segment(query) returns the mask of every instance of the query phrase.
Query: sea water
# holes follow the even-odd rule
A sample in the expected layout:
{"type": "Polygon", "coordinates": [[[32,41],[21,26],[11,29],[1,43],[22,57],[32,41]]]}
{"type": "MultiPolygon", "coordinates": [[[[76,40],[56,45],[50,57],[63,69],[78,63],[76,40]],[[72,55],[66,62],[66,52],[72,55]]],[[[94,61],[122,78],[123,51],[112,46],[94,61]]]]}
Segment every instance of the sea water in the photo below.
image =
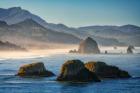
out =
{"type": "Polygon", "coordinates": [[[22,58],[16,59],[8,58],[0,59],[0,93],[140,93],[140,54],[105,54],[89,55],[69,54],[55,54],[57,55],[52,55],[44,57],[26,58],[22,58]],[[60,72],[60,69],[63,63],[68,60],[72,60],[70,59],[79,59],[83,61],[83,62],[94,61],[101,61],[105,62],[110,65],[114,65],[119,67],[121,69],[128,71],[132,76],[132,78],[126,79],[108,79],[98,83],[93,82],[85,83],[75,83],[59,82],[55,81],[56,77],[60,72]],[[55,73],[56,75],[55,77],[49,77],[51,78],[46,77],[38,78],[21,78],[17,76],[13,76],[16,74],[18,70],[21,65],[30,63],[34,62],[38,62],[39,61],[44,62],[46,69],[47,69],[55,73]]]}

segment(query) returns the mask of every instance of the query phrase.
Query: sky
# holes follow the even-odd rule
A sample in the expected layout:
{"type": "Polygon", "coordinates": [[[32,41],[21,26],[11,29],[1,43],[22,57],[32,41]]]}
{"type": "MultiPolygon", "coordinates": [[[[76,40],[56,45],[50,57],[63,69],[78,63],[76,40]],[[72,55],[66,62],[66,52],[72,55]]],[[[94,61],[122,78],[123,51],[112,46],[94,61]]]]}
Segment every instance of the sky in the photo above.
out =
{"type": "Polygon", "coordinates": [[[140,26],[140,0],[0,0],[0,8],[1,8],[20,7],[24,9],[26,9],[32,13],[37,15],[44,19],[46,22],[53,23],[62,23],[68,26],[75,27],[83,26],[96,25],[122,25],[131,24],[140,26]]]}

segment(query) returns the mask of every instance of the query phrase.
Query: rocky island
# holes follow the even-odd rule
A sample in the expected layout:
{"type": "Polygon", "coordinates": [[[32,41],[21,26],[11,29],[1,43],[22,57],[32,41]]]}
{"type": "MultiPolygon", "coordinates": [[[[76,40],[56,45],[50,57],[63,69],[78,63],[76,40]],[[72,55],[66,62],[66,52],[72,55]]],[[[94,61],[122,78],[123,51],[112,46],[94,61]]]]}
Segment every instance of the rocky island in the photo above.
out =
{"type": "Polygon", "coordinates": [[[132,45],[128,46],[127,51],[128,54],[132,54],[133,52],[134,46],[130,46],[132,45]]]}
{"type": "Polygon", "coordinates": [[[58,77],[57,76],[57,81],[66,81],[81,82],[86,82],[84,81],[88,82],[91,81],[98,82],[105,78],[110,78],[114,79],[119,78],[129,78],[131,77],[129,73],[126,71],[119,69],[118,67],[109,65],[104,62],[96,62],[92,61],[84,64],[82,61],[78,60],[69,60],[62,65],[60,73],[58,77]]]}
{"type": "Polygon", "coordinates": [[[69,60],[62,65],[60,74],[57,78],[57,81],[66,81],[81,82],[86,82],[91,81],[100,82],[100,80],[96,74],[90,71],[85,67],[83,62],[79,60],[69,60]]]}
{"type": "Polygon", "coordinates": [[[74,53],[87,54],[96,54],[100,53],[100,52],[97,42],[90,37],[86,38],[85,40],[83,40],[80,42],[78,50],[74,49],[75,50],[70,50],[69,53],[74,53]]]}
{"type": "Polygon", "coordinates": [[[34,63],[28,64],[21,66],[17,74],[16,75],[23,77],[36,76],[42,77],[46,77],[55,76],[53,75],[55,74],[50,71],[46,70],[46,69],[43,63],[41,62],[36,62],[34,63]]]}
{"type": "Polygon", "coordinates": [[[119,67],[109,65],[104,62],[96,62],[93,61],[85,63],[85,67],[92,72],[96,73],[98,77],[99,76],[101,78],[127,78],[131,77],[128,72],[125,71],[118,68],[119,67]]]}
{"type": "Polygon", "coordinates": [[[100,51],[98,47],[98,45],[96,41],[89,37],[84,40],[82,41],[81,42],[79,46],[78,52],[80,53],[84,53],[82,54],[87,53],[96,53],[94,54],[100,53],[100,51]]]}

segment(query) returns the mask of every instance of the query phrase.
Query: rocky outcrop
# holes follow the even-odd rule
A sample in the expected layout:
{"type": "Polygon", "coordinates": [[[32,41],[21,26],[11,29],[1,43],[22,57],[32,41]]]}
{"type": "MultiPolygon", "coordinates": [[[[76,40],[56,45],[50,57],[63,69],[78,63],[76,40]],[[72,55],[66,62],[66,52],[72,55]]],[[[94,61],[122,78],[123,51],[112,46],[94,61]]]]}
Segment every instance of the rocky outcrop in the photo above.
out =
{"type": "Polygon", "coordinates": [[[70,50],[69,53],[78,53],[78,52],[75,48],[74,50],[70,50]]]}
{"type": "Polygon", "coordinates": [[[85,67],[92,72],[96,73],[98,77],[99,76],[101,78],[127,78],[131,77],[128,72],[121,70],[117,67],[115,66],[107,65],[106,63],[102,62],[87,62],[89,63],[85,63],[85,67]]]}
{"type": "Polygon", "coordinates": [[[37,62],[35,63],[27,64],[20,67],[19,71],[18,71],[17,75],[22,77],[31,76],[41,76],[45,77],[46,75],[46,77],[53,76],[55,75],[51,72],[47,70],[46,69],[43,63],[41,62],[37,62]]]}
{"type": "Polygon", "coordinates": [[[100,51],[98,47],[98,45],[96,41],[89,37],[88,38],[82,41],[79,46],[78,52],[81,53],[100,53],[100,51]]]}
{"type": "Polygon", "coordinates": [[[58,81],[70,81],[81,82],[94,81],[98,82],[101,80],[96,76],[97,75],[93,73],[86,68],[85,69],[84,63],[79,60],[70,60],[66,62],[62,65],[62,66],[60,74],[57,78],[58,81]]]}
{"type": "Polygon", "coordinates": [[[132,54],[133,52],[134,46],[128,46],[127,51],[128,54],[132,54]]]}
{"type": "Polygon", "coordinates": [[[105,50],[105,54],[109,53],[107,52],[109,51],[105,50]]]}

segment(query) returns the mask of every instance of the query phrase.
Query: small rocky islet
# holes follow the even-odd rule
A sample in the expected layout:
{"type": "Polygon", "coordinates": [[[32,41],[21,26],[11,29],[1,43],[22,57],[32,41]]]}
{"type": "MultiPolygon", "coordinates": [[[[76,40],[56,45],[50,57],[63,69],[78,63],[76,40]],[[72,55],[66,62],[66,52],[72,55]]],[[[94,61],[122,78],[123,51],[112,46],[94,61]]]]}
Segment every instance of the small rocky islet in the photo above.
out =
{"type": "MultiPolygon", "coordinates": [[[[92,61],[85,63],[80,60],[67,60],[62,66],[59,74],[56,79],[57,81],[74,82],[99,82],[103,79],[106,78],[112,78],[110,79],[119,78],[129,78],[131,77],[129,73],[126,71],[119,69],[118,67],[109,65],[104,62],[96,62],[92,61]]],[[[39,77],[49,77],[54,76],[56,75],[52,72],[48,70],[47,71],[43,63],[44,62],[34,62],[36,63],[27,64],[20,67],[16,75],[22,77],[30,77],[34,76],[39,77]]]]}
{"type": "Polygon", "coordinates": [[[46,70],[46,69],[43,62],[34,62],[36,63],[26,64],[20,67],[17,74],[15,75],[22,77],[28,77],[33,76],[46,77],[54,76],[55,74],[52,72],[48,70],[46,70]]]}
{"type": "Polygon", "coordinates": [[[115,66],[109,65],[104,62],[97,62],[92,61],[85,63],[85,67],[90,71],[94,73],[99,77],[103,79],[104,78],[127,78],[131,77],[127,71],[122,70],[115,66]]]}

